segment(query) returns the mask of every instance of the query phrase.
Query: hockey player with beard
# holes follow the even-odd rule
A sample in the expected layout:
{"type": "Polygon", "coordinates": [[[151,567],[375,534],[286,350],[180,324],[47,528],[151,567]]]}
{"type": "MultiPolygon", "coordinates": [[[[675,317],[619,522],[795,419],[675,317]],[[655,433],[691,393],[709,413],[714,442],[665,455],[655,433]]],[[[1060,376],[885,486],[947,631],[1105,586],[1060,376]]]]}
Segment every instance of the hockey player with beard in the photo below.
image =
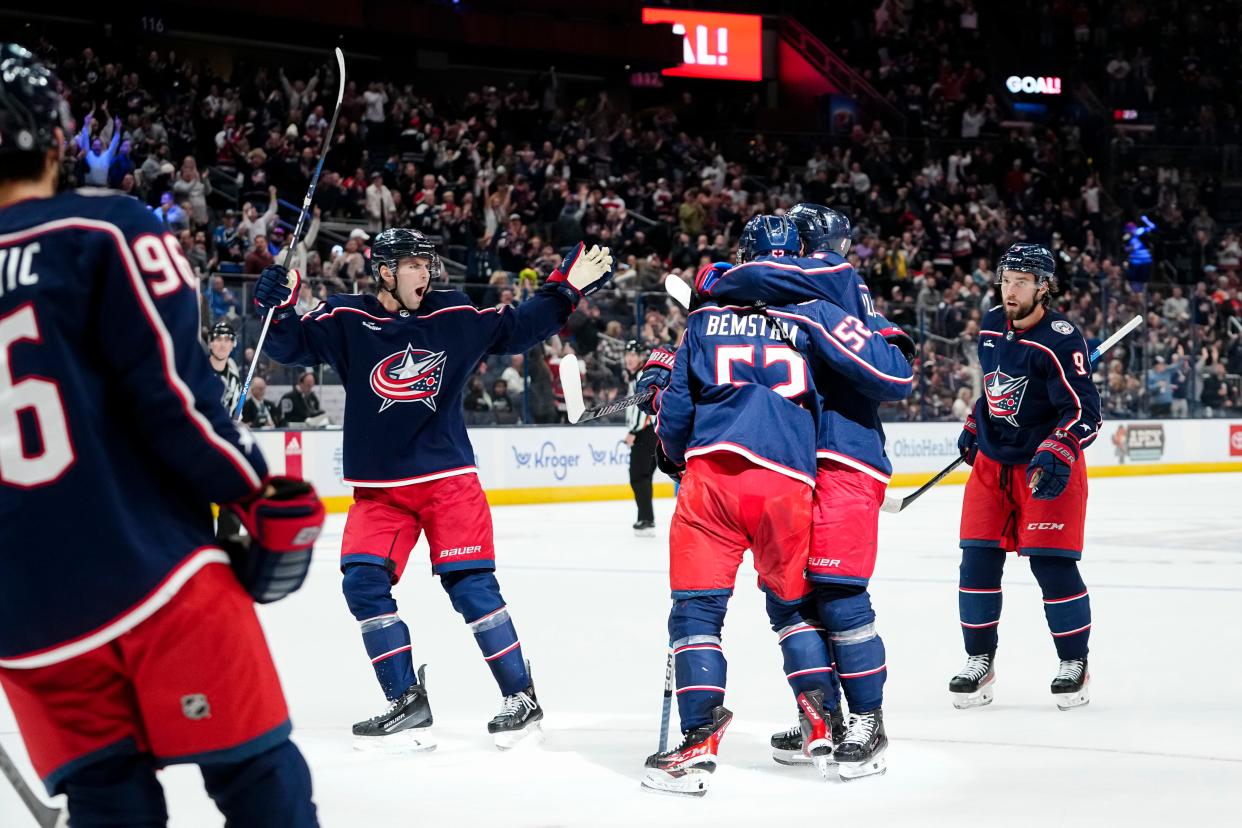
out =
{"type": "Polygon", "coordinates": [[[598,290],[611,276],[612,258],[607,249],[577,247],[548,278],[542,289],[516,309],[505,306],[478,311],[461,291],[431,290],[440,270],[436,248],[421,232],[392,228],[375,236],[370,258],[377,294],[335,294],[300,319],[293,312],[300,276],[277,265],[265,269],[256,288],[256,303],[276,310],[269,340],[271,357],[289,364],[331,363],[345,382],[344,479],[355,488],[342,543],[343,592],[349,609],[360,624],[364,645],[389,706],[383,714],[353,726],[357,748],[433,749],[432,718],[422,667],[415,673],[409,630],[399,617],[391,589],[402,577],[411,551],[423,530],[428,534],[432,570],[472,631],[504,698],[501,710],[487,725],[502,750],[537,732],[543,712],[536,698],[531,675],[496,579],[491,514],[479,481],[463,417],[463,389],[486,354],[523,353],[561,328],[582,296],[598,290]]]}
{"type": "MultiPolygon", "coordinates": [[[[829,374],[880,399],[904,399],[911,386],[910,364],[900,350],[869,331],[866,323],[831,302],[817,301],[789,307],[716,303],[710,299],[689,314],[685,337],[675,356],[670,381],[655,398],[662,469],[685,473],[670,530],[670,580],[674,602],[668,623],[675,660],[678,708],[684,739],[677,748],[648,757],[645,788],[701,796],[715,767],[718,748],[732,715],[724,706],[726,665],[719,637],[743,550],[751,548],[772,627],[779,635],[786,676],[799,704],[801,756],[826,770],[834,746],[829,722],[838,703],[828,651],[806,573],[812,526],[812,491],[816,484],[816,435],[822,420],[821,377],[829,374]]],[[[759,216],[749,222],[738,254],[743,263],[782,269],[787,258],[800,250],[795,226],[783,216],[759,216]]],[[[852,625],[842,646],[876,640],[873,633],[852,625]]],[[[639,385],[662,385],[650,380],[660,362],[649,362],[639,385]]]]}
{"type": "MultiPolygon", "coordinates": [[[[868,288],[844,257],[850,243],[850,225],[843,215],[819,205],[799,204],[789,212],[802,244],[788,256],[748,260],[743,254],[753,222],[744,230],[737,267],[722,262],[703,269],[695,282],[700,296],[722,301],[788,304],[820,298],[840,307],[863,324],[836,330],[858,352],[873,340],[886,341],[904,356],[890,373],[901,381],[879,386],[856,382],[837,370],[817,371],[813,378],[823,406],[816,437],[817,457],[811,545],[806,573],[816,588],[803,617],[830,642],[840,684],[852,715],[835,733],[833,758],[843,779],[852,779],[884,771],[887,740],[883,725],[882,706],[886,664],[883,644],[876,630],[867,586],[874,570],[878,541],[878,515],[891,472],[878,411],[879,401],[906,398],[913,387],[910,364],[915,352],[912,340],[875,311],[868,288]]],[[[786,765],[807,761],[802,726],[772,736],[773,758],[786,765]]]]}
{"type": "Polygon", "coordinates": [[[1084,449],[1097,437],[1101,425],[1099,395],[1091,376],[1090,351],[1081,333],[1068,319],[1048,307],[1049,297],[1056,290],[1055,261],[1050,251],[1037,244],[1017,243],[1002,256],[996,270],[1002,303],[983,316],[978,344],[984,390],[961,434],[958,447],[972,466],[963,501],[960,535],[962,554],[959,588],[960,622],[969,661],[949,684],[956,708],[983,706],[992,700],[1001,603],[1001,580],[1007,550],[1030,559],[1031,569],[1042,591],[1046,618],[1061,664],[1050,686],[1054,700],[1062,711],[1089,703],[1087,661],[1091,616],[1088,592],[1078,570],[1083,544],[1087,489],[1084,449]]]}

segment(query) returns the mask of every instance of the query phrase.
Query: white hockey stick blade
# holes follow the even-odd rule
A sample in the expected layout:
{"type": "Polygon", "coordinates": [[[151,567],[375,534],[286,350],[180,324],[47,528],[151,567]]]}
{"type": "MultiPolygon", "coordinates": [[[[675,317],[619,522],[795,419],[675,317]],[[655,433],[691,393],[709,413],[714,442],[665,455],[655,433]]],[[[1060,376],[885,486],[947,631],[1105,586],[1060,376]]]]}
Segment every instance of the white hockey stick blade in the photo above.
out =
{"type": "Polygon", "coordinates": [[[577,423],[585,410],[583,395],[581,376],[578,359],[575,355],[571,354],[562,358],[559,367],[559,375],[565,399],[568,419],[571,424],[577,423]]]}
{"type": "Polygon", "coordinates": [[[903,497],[892,493],[887,493],[879,511],[890,513],[899,513],[901,510],[903,497]]]}
{"type": "Polygon", "coordinates": [[[1137,315],[1099,345],[1092,353],[1089,361],[1094,362],[1137,327],[1144,321],[1142,315],[1137,315]]]}
{"type": "Polygon", "coordinates": [[[674,273],[670,273],[665,276],[664,283],[666,291],[670,297],[685,309],[689,309],[692,298],[692,291],[690,285],[674,273]]]}

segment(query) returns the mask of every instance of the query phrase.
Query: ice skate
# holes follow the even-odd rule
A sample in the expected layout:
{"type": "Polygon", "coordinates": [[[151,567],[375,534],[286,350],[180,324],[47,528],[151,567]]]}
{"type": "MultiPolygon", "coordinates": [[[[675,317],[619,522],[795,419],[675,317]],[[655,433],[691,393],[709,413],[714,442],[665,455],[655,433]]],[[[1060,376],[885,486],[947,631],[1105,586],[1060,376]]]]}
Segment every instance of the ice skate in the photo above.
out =
{"type": "MultiPolygon", "coordinates": [[[[534,745],[542,742],[543,736],[541,723],[544,713],[538,702],[534,689],[532,679],[532,684],[522,691],[505,697],[500,711],[488,724],[488,732],[493,735],[497,747],[501,750],[509,750],[523,743],[534,745]]],[[[531,671],[527,662],[527,673],[531,671]]]]}
{"type": "Polygon", "coordinates": [[[851,714],[844,739],[836,748],[835,753],[840,777],[845,782],[872,775],[884,774],[887,770],[885,755],[888,743],[883,724],[882,711],[878,708],[864,713],[851,714]]]}
{"type": "MultiPolygon", "coordinates": [[[[784,765],[797,765],[812,764],[812,759],[803,751],[804,739],[801,724],[784,731],[772,735],[770,740],[771,754],[774,761],[784,765]]],[[[844,709],[839,699],[837,709],[827,712],[832,744],[837,745],[844,738],[845,730],[844,709]]],[[[836,764],[835,756],[829,756],[828,765],[836,764]]],[[[799,721],[801,722],[802,715],[800,710],[799,721]]]]}
{"type": "Polygon", "coordinates": [[[970,656],[961,671],[951,679],[949,686],[955,709],[967,709],[983,706],[992,702],[995,682],[995,672],[994,668],[995,652],[987,654],[970,656]]]}
{"type": "Polygon", "coordinates": [[[634,535],[637,537],[655,537],[655,525],[653,521],[644,521],[640,520],[633,524],[634,535]]]}
{"type": "Polygon", "coordinates": [[[433,718],[424,681],[425,664],[418,669],[418,681],[392,702],[384,713],[353,725],[354,745],[355,750],[376,750],[388,752],[412,752],[433,750],[437,745],[432,728],[433,718]]]}
{"type": "Polygon", "coordinates": [[[1051,691],[1058,708],[1064,711],[1089,704],[1089,684],[1090,678],[1087,667],[1087,658],[1082,659],[1062,660],[1057,674],[1051,684],[1051,691]]]}
{"type": "Polygon", "coordinates": [[[718,747],[732,718],[732,713],[722,705],[712,709],[712,723],[692,730],[686,733],[680,746],[672,750],[654,754],[647,759],[645,765],[647,770],[641,786],[645,789],[663,793],[701,797],[705,795],[711,775],[715,770],[718,747]]]}

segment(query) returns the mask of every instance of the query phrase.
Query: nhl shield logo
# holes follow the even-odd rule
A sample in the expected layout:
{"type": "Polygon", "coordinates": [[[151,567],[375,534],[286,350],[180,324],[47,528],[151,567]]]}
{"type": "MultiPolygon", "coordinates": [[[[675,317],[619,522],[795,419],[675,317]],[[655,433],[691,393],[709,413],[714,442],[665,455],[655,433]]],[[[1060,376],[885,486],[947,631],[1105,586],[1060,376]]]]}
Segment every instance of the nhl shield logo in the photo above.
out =
{"type": "Polygon", "coordinates": [[[1015,426],[1019,425],[1016,419],[1028,381],[1028,377],[1011,377],[998,369],[984,376],[984,390],[989,412],[992,417],[1004,420],[1015,426]]]}
{"type": "Polygon", "coordinates": [[[180,701],[183,714],[186,718],[194,721],[210,718],[211,714],[210,705],[205,695],[201,693],[196,693],[182,696],[180,701]]]}
{"type": "Polygon", "coordinates": [[[442,385],[446,358],[445,352],[430,352],[407,345],[406,349],[390,355],[375,365],[370,374],[370,384],[372,389],[382,401],[379,411],[383,411],[398,402],[421,402],[429,407],[432,411],[436,410],[435,398],[438,394],[442,385]]]}

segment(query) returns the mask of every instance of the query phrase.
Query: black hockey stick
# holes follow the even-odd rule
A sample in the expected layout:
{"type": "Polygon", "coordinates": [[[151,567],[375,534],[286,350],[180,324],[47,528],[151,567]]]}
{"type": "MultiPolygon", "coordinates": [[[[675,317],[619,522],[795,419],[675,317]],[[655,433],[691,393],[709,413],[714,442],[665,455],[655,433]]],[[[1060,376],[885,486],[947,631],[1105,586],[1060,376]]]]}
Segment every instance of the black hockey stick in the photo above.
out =
{"type": "Polygon", "coordinates": [[[43,803],[28,785],[4,748],[0,744],[0,770],[13,786],[18,795],[41,828],[62,828],[67,825],[68,813],[65,809],[53,808],[43,803]]]}
{"type": "Polygon", "coordinates": [[[571,424],[605,416],[648,401],[654,396],[655,391],[651,389],[587,409],[584,402],[578,358],[571,354],[562,358],[558,370],[565,399],[567,416],[571,424]]]}
{"type": "MultiPolygon", "coordinates": [[[[965,454],[956,459],[913,493],[903,498],[890,494],[886,495],[881,511],[898,514],[942,480],[965,460],[965,454]]],[[[1090,362],[1093,366],[1102,355],[1114,346],[1142,323],[1142,315],[1133,318],[1090,353],[1090,362]]]]}
{"type": "Polygon", "coordinates": [[[665,678],[662,705],[662,711],[658,749],[659,754],[665,752],[668,747],[668,737],[670,726],[671,706],[673,693],[674,675],[674,650],[670,647],[667,654],[665,678]]]}
{"type": "MultiPolygon", "coordinates": [[[[338,94],[333,115],[323,139],[318,162],[306,193],[300,213],[282,264],[286,269],[290,266],[305,223],[310,212],[313,199],[326,157],[331,148],[331,143],[340,112],[346,84],[344,56],[342,51],[339,47],[334,50],[338,66],[338,94]]],[[[269,308],[255,348],[254,356],[248,369],[246,379],[233,414],[234,421],[240,421],[244,405],[252,382],[262,349],[274,315],[275,308],[269,308]]]]}

